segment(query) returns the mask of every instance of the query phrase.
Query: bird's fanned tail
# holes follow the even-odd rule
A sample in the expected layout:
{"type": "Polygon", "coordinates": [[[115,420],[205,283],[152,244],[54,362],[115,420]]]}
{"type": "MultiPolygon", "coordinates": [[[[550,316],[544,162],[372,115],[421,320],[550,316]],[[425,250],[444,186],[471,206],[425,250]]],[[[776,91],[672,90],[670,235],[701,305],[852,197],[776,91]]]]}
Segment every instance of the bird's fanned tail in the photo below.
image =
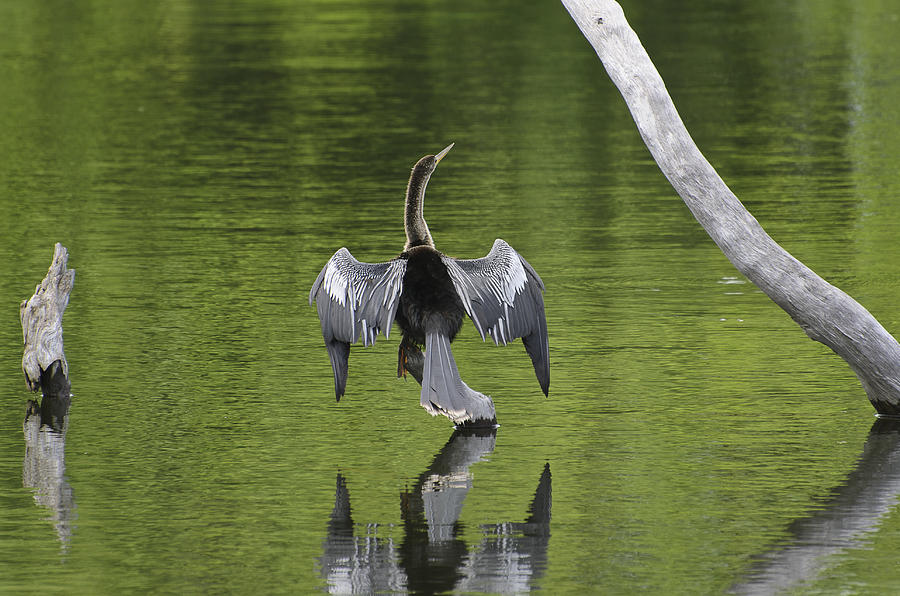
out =
{"type": "Polygon", "coordinates": [[[491,398],[472,389],[462,381],[452,353],[449,338],[438,331],[428,330],[426,334],[425,359],[420,398],[420,403],[431,415],[443,414],[457,424],[472,422],[481,422],[492,425],[496,420],[495,410],[491,398]]]}

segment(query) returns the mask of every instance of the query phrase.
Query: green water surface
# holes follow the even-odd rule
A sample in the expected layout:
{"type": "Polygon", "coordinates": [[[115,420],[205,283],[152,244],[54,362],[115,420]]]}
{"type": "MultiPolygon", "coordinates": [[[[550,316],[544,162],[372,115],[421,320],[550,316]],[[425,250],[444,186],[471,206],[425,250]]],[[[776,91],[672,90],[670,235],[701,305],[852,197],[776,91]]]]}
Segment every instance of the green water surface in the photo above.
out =
{"type": "MultiPolygon", "coordinates": [[[[713,594],[727,591],[884,594],[900,590],[897,428],[875,429],[874,411],[851,370],[739,275],[704,233],[657,169],[599,61],[559,2],[287,0],[0,2],[0,574],[0,592],[14,594],[300,594],[317,592],[624,594],[713,594]],[[402,250],[402,195],[413,162],[456,142],[429,185],[425,214],[439,250],[458,257],[481,257],[500,236],[526,257],[543,278],[550,340],[551,395],[543,397],[522,345],[485,345],[468,323],[453,346],[465,382],[494,398],[501,427],[488,437],[453,437],[450,423],[419,408],[417,383],[395,378],[398,335],[352,350],[346,397],[334,403],[331,369],[308,292],[320,268],[341,245],[366,262],[387,260],[402,250]],[[25,404],[18,303],[29,296],[49,265],[54,242],[65,244],[77,275],[64,325],[73,396],[65,434],[23,434],[25,404]],[[829,519],[849,533],[830,541],[819,530],[829,519]]],[[[700,148],[771,235],[794,255],[859,300],[893,333],[900,329],[900,176],[900,9],[892,2],[673,2],[622,2],[700,148]]]]}

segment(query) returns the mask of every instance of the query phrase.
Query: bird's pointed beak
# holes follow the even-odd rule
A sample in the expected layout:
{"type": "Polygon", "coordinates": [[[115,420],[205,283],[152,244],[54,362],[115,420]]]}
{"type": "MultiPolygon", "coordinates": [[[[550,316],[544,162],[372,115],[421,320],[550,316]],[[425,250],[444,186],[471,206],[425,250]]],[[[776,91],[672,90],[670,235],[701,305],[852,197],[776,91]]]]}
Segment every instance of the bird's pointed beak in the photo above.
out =
{"type": "Polygon", "coordinates": [[[436,163],[440,162],[443,157],[451,150],[455,143],[451,143],[451,144],[441,151],[436,155],[435,156],[435,161],[436,163]]]}

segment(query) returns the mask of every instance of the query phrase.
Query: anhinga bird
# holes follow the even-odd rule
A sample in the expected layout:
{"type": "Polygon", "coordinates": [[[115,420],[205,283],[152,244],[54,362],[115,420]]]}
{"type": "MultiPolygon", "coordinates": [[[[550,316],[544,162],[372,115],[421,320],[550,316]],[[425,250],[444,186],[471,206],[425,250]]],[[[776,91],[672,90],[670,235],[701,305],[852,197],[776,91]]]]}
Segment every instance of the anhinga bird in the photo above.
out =
{"type": "Polygon", "coordinates": [[[322,269],[310,291],[310,306],[315,299],[323,335],[333,368],[336,399],[345,393],[350,344],[361,340],[365,346],[374,344],[379,331],[388,338],[393,321],[397,323],[403,333],[398,355],[398,377],[410,372],[422,385],[420,403],[429,413],[447,415],[454,423],[491,424],[496,422],[493,404],[489,397],[471,389],[461,379],[449,344],[461,328],[464,314],[469,316],[483,339],[489,333],[496,344],[505,344],[520,336],[533,363],[537,378],[546,396],[549,388],[549,358],[547,330],[542,293],[543,283],[528,262],[503,240],[496,239],[488,256],[467,260],[452,258],[437,251],[423,216],[423,205],[426,186],[438,163],[452,149],[453,143],[439,153],[421,158],[413,167],[407,188],[405,214],[406,245],[398,258],[382,263],[364,263],[355,259],[345,247],[338,250],[322,269]]]}

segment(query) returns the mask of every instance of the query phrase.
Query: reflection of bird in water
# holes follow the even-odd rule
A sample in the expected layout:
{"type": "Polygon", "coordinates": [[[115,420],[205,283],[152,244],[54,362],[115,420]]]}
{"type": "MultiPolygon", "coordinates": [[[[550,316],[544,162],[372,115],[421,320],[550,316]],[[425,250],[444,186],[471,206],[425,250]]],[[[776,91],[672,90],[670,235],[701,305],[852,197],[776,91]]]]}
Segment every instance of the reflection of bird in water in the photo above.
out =
{"type": "Polygon", "coordinates": [[[354,520],[347,480],[341,472],[337,474],[335,498],[319,563],[329,593],[352,594],[430,594],[461,593],[524,594],[534,590],[547,568],[552,502],[552,481],[549,463],[545,464],[525,520],[521,522],[486,523],[468,528],[460,518],[468,493],[477,489],[471,466],[486,460],[496,445],[496,428],[472,428],[456,431],[414,483],[400,493],[401,525],[354,520]]]}
{"type": "Polygon", "coordinates": [[[420,403],[431,415],[444,414],[456,423],[495,423],[494,407],[489,397],[471,389],[461,379],[449,345],[461,328],[464,313],[471,318],[483,339],[489,333],[496,344],[504,344],[521,337],[532,362],[541,387],[546,396],[549,386],[549,359],[547,329],[542,295],[543,283],[530,265],[505,241],[497,239],[488,255],[480,259],[463,260],[449,257],[437,251],[423,216],[423,205],[426,186],[438,163],[452,149],[452,144],[438,154],[424,156],[414,165],[407,188],[405,215],[406,246],[398,258],[382,263],[363,263],[355,259],[345,247],[338,250],[321,271],[310,292],[310,305],[315,299],[323,333],[333,368],[337,400],[345,393],[350,344],[361,340],[365,346],[373,344],[379,331],[388,336],[392,323],[396,321],[403,333],[398,355],[398,377],[410,372],[422,385],[420,403]]]}

